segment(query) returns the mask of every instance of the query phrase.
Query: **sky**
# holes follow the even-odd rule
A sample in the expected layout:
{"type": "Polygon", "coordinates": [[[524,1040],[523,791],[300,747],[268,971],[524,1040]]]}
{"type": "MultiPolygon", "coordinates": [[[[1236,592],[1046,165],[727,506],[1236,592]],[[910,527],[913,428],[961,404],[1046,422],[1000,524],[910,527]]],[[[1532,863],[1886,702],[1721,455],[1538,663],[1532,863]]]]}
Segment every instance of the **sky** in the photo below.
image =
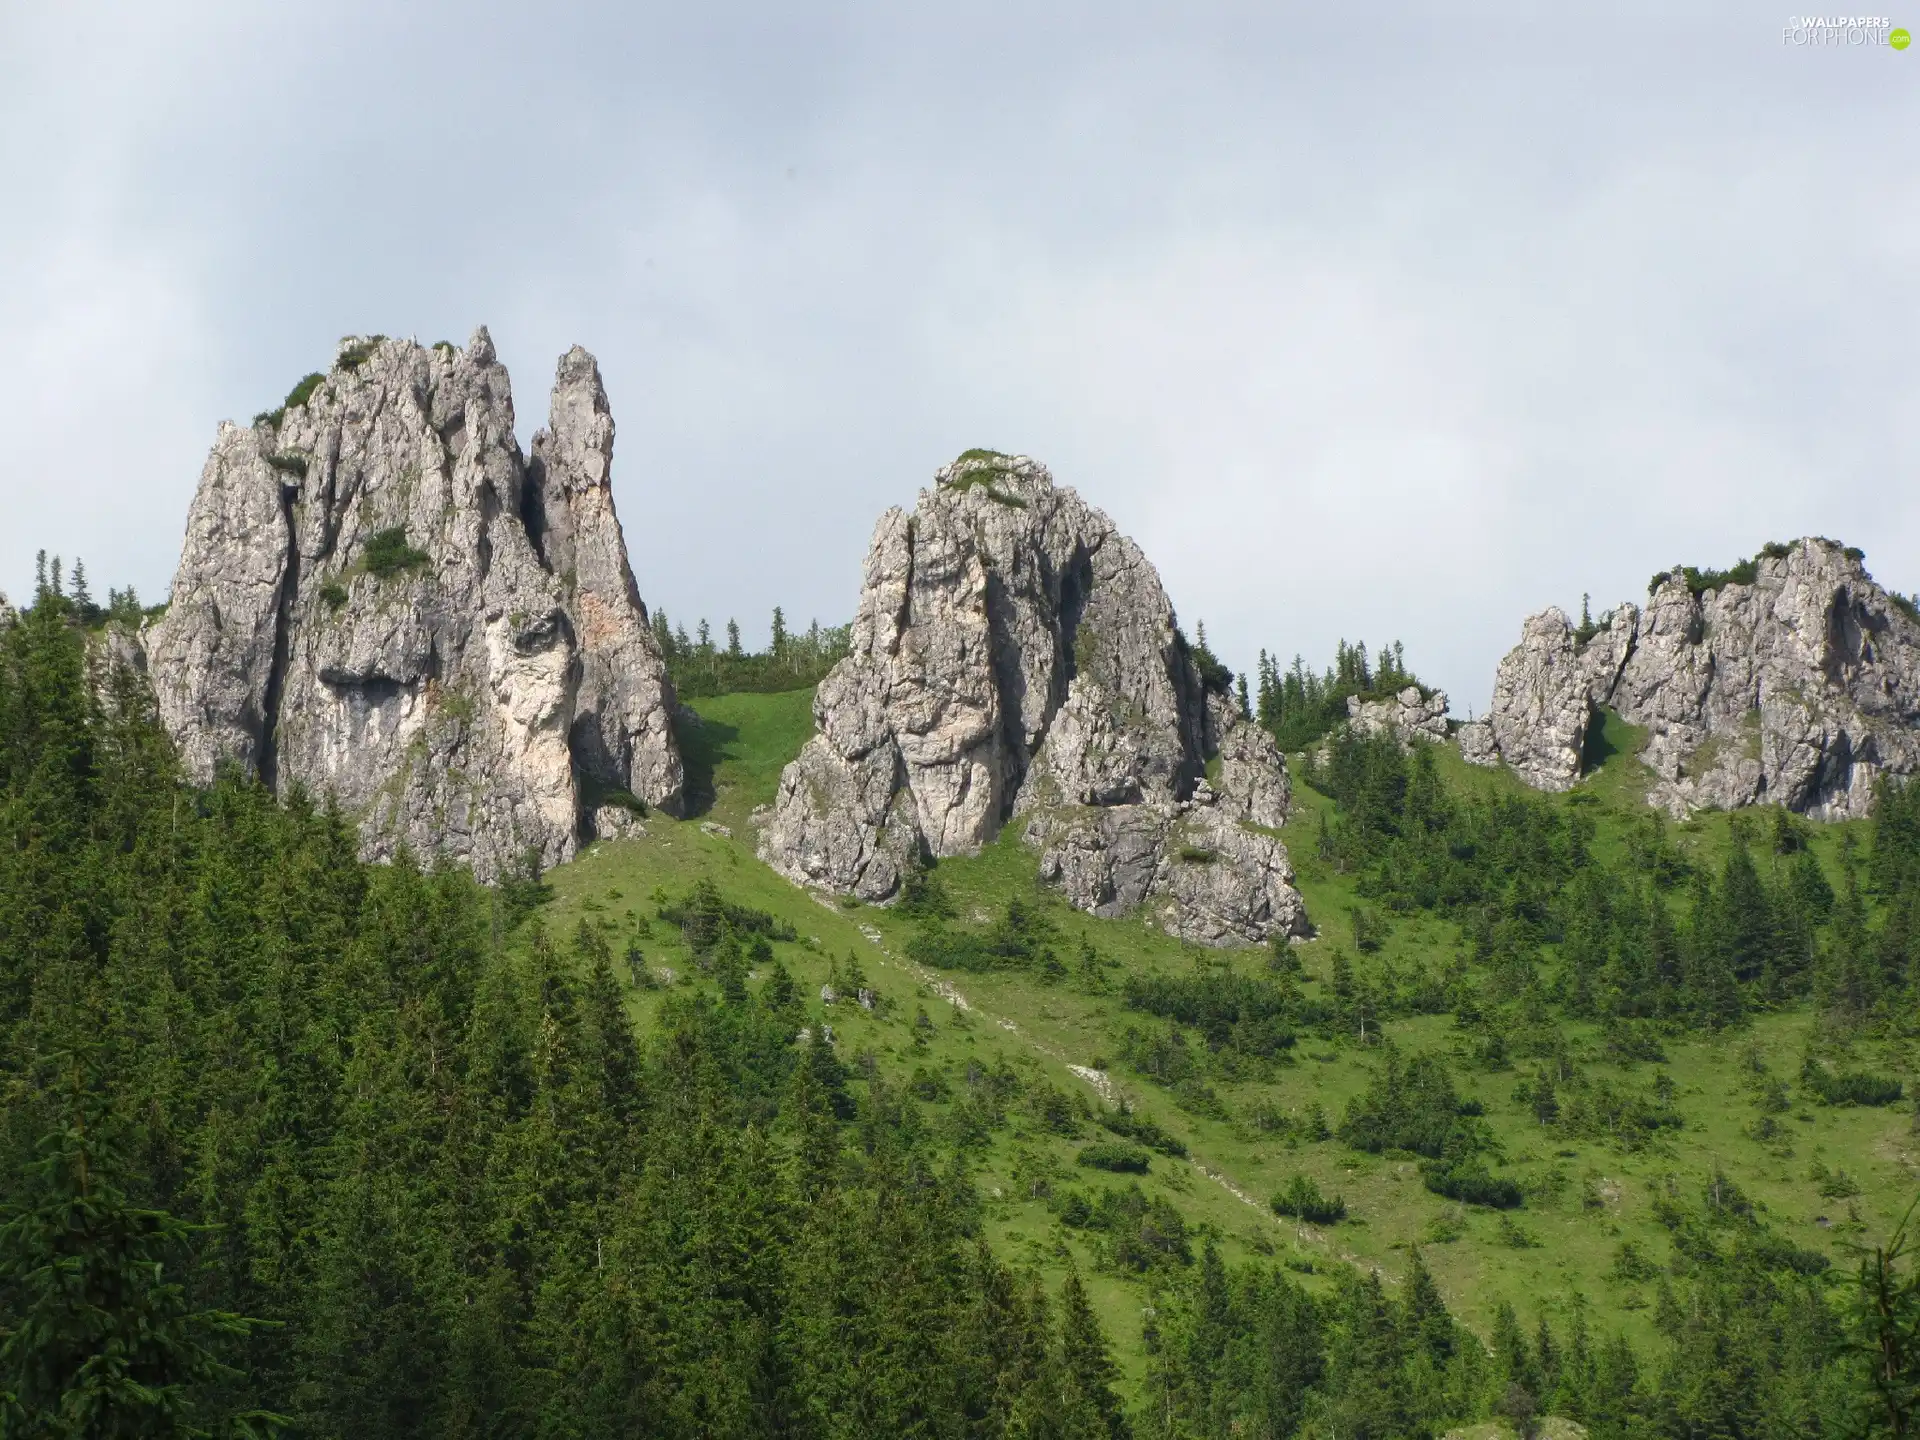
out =
{"type": "Polygon", "coordinates": [[[145,3],[0,0],[0,458],[0,591],[29,591],[37,549],[85,559],[94,592],[131,582],[150,601],[169,585],[192,492],[219,422],[271,407],[347,333],[464,340],[484,322],[513,375],[523,443],[544,418],[555,359],[574,342],[598,355],[617,424],[614,490],[644,597],[678,621],[737,619],[753,645],[778,603],[792,622],[848,618],[873,522],[971,445],[1034,455],[1135,538],[1156,563],[1183,622],[1241,670],[1263,649],[1324,666],[1340,638],[1404,642],[1409,665],[1467,713],[1485,710],[1495,666],[1533,610],[1644,597],[1648,576],[1679,562],[1724,566],[1773,540],[1819,532],[1861,546],[1882,584],[1920,591],[1920,49],[1784,45],[1790,13],[1756,5],[1311,7],[1190,3],[840,4],[145,3]]]}

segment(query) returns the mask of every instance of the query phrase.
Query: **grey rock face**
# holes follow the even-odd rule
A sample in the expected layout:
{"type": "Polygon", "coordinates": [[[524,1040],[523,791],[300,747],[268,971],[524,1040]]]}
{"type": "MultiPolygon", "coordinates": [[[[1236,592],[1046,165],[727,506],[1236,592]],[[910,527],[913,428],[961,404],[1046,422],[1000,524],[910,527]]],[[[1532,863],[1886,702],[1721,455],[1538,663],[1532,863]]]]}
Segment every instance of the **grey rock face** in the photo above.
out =
{"type": "Polygon", "coordinates": [[[1500,762],[1500,755],[1490,722],[1484,718],[1463,723],[1454,734],[1463,757],[1468,763],[1489,767],[1497,766],[1500,762]]]}
{"type": "Polygon", "coordinates": [[[1311,931],[1284,846],[1276,837],[1245,826],[1224,805],[1181,802],[1041,811],[1031,820],[1025,839],[1041,849],[1040,874],[1078,908],[1106,917],[1125,915],[1145,905],[1170,934],[1212,947],[1257,942],[1274,934],[1303,935],[1311,931]]]}
{"type": "Polygon", "coordinates": [[[1277,828],[1284,824],[1291,801],[1289,778],[1276,742],[1268,731],[1255,724],[1232,723],[1219,738],[1220,788],[1233,818],[1267,828],[1277,828]]]}
{"type": "Polygon", "coordinates": [[[1390,734],[1404,747],[1417,739],[1440,741],[1447,739],[1448,696],[1438,690],[1424,696],[1419,686],[1408,685],[1390,699],[1364,700],[1357,696],[1348,696],[1349,725],[1356,733],[1364,735],[1390,734]]]}
{"type": "MultiPolygon", "coordinates": [[[[1015,813],[1034,816],[1028,836],[1043,847],[1042,869],[1081,907],[1114,914],[1140,906],[1151,892],[1178,808],[1194,794],[1210,757],[1221,756],[1222,823],[1280,824],[1288,801],[1286,773],[1268,737],[1208,701],[1157,576],[1137,547],[1071,490],[1056,488],[1045,468],[1023,457],[969,456],[940,471],[911,514],[891,509],[875,528],[849,653],[815,692],[816,734],[786,773],[759,842],[761,856],[797,882],[884,901],[919,855],[950,856],[975,852],[1015,813]]],[[[1271,890],[1271,873],[1232,846],[1219,875],[1240,874],[1248,890],[1271,890]]],[[[1294,922],[1295,910],[1247,900],[1248,927],[1294,922]]]]}
{"type": "Polygon", "coordinates": [[[1560,792],[1570,788],[1579,775],[1583,743],[1591,705],[1589,676],[1574,642],[1570,621],[1558,608],[1551,608],[1527,620],[1521,643],[1502,660],[1496,676],[1492,706],[1488,718],[1497,752],[1530,786],[1560,792]]]}
{"type": "Polygon", "coordinates": [[[277,422],[222,427],[192,506],[169,610],[147,635],[150,671],[162,717],[195,777],[235,763],[274,786],[332,793],[358,821],[366,855],[446,853],[489,879],[531,847],[549,864],[568,858],[609,790],[677,811],[683,775],[671,728],[674,699],[630,570],[609,484],[613,428],[593,357],[576,348],[560,361],[549,424],[525,462],[514,437],[510,383],[483,328],[463,351],[390,340],[348,341],[324,383],[277,422]]]}
{"type": "Polygon", "coordinates": [[[1491,749],[1462,730],[1463,754],[1487,764],[1497,755],[1538,788],[1562,790],[1574,783],[1596,710],[1608,706],[1648,735],[1641,758],[1654,774],[1649,801],[1679,816],[1695,809],[1777,802],[1824,819],[1866,814],[1877,776],[1920,773],[1920,621],[1871,579],[1858,554],[1825,539],[1806,539],[1757,560],[1756,580],[1694,595],[1677,569],[1659,585],[1644,611],[1625,603],[1581,646],[1564,614],[1551,609],[1527,621],[1521,644],[1502,661],[1487,726],[1491,749]]]}
{"type": "Polygon", "coordinates": [[[1164,929],[1184,939],[1211,946],[1260,941],[1276,933],[1292,936],[1309,933],[1304,904],[1295,887],[1285,848],[1277,838],[1248,829],[1213,807],[1200,807],[1175,822],[1163,851],[1150,902],[1156,907],[1164,929]]]}
{"type": "Polygon", "coordinates": [[[1041,848],[1040,873],[1043,879],[1058,886],[1073,906],[1107,919],[1131,913],[1146,902],[1158,877],[1164,846],[1176,812],[1172,806],[1135,804],[1075,811],[1063,809],[1037,813],[1030,822],[1025,840],[1041,848]]]}

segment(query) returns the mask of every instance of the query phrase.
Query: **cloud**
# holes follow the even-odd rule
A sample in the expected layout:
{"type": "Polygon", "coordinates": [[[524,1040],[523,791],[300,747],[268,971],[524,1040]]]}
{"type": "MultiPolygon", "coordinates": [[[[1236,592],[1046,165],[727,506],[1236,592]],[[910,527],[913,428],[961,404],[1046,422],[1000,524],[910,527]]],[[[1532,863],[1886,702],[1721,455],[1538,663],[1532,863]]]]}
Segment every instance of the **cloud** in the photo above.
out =
{"type": "Polygon", "coordinates": [[[1782,52],[1776,29],[1735,7],[1543,18],[1502,7],[1384,11],[1371,26],[1256,7],[1019,6],[920,13],[887,8],[364,6],[280,12],[236,5],[189,6],[162,23],[136,7],[51,7],[22,21],[0,66],[0,180],[32,201],[2,219],[0,416],[14,442],[0,462],[0,584],[17,590],[39,545],[82,553],[97,580],[165,586],[194,480],[217,421],[268,406],[351,330],[459,339],[486,320],[517,379],[522,430],[541,422],[553,357],[577,340],[601,356],[619,425],[617,492],[646,596],[680,618],[846,616],[872,521],[968,444],[1028,450],[1114,515],[1159,562],[1180,611],[1241,667],[1263,646],[1323,663],[1337,638],[1405,639],[1413,665],[1477,708],[1529,610],[1627,597],[1674,560],[1724,562],[1778,537],[1819,530],[1863,543],[1883,580],[1920,589],[1911,426],[1920,380],[1920,202],[1904,181],[1903,139],[1917,131],[1912,55],[1782,52]]]}

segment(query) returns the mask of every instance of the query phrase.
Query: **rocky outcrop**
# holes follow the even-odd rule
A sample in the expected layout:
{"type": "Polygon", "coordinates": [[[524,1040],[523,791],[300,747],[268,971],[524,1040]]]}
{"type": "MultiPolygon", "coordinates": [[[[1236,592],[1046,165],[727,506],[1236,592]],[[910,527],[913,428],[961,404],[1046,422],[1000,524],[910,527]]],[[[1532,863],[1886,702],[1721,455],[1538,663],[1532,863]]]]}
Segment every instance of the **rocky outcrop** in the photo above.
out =
{"type": "Polygon", "coordinates": [[[1169,929],[1217,944],[1306,928],[1280,841],[1248,826],[1279,826],[1289,801],[1285,771],[1270,739],[1205,690],[1156,573],[1135,545],[1033,460],[973,452],[940,472],[911,515],[895,508],[880,519],[868,555],[850,651],[815,692],[816,735],[787,769],[760,838],[760,855],[796,882],[883,902],[918,859],[973,853],[1017,813],[1028,819],[1027,838],[1042,849],[1041,869],[1078,907],[1110,915],[1151,903],[1169,929]],[[1181,850],[1211,854],[1203,883],[1168,861],[1181,850]],[[1217,756],[1216,786],[1203,778],[1217,756]]]}
{"type": "Polygon", "coordinates": [[[1883,590],[1866,572],[1860,552],[1820,538],[1769,548],[1749,564],[1751,577],[1697,590],[1683,568],[1658,579],[1645,610],[1623,603],[1584,639],[1561,611],[1552,608],[1527,620],[1520,644],[1501,661],[1489,716],[1461,730],[1462,754],[1480,764],[1505,762],[1537,789],[1565,790],[1577,781],[1598,711],[1610,708],[1647,736],[1640,757],[1652,773],[1649,801],[1673,813],[1775,802],[1824,819],[1866,814],[1877,776],[1920,773],[1920,620],[1909,603],[1883,590]]]}
{"type": "Polygon", "coordinates": [[[358,822],[366,855],[386,858],[401,848],[459,859],[488,879],[531,849],[550,865],[568,857],[610,797],[678,810],[683,774],[671,727],[674,699],[631,572],[609,485],[613,427],[594,358],[576,347],[558,365],[549,426],[535,436],[529,461],[517,445],[509,380],[482,328],[464,350],[378,338],[344,341],[331,372],[296,391],[285,411],[221,429],[195,497],[167,614],[147,634],[148,666],[162,717],[190,774],[204,780],[225,764],[256,774],[271,787],[331,794],[358,822]]]}
{"type": "Polygon", "coordinates": [[[1361,736],[1389,735],[1405,747],[1417,740],[1442,741],[1448,737],[1448,699],[1443,691],[1424,692],[1418,685],[1408,685],[1392,696],[1379,699],[1364,699],[1356,695],[1347,698],[1350,729],[1361,736]]]}

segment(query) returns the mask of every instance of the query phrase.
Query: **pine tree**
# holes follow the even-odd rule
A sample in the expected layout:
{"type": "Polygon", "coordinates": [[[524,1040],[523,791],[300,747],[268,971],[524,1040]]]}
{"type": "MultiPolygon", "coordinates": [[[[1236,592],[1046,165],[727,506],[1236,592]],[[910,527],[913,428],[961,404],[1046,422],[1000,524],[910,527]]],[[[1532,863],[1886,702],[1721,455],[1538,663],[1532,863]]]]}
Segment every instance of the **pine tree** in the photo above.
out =
{"type": "Polygon", "coordinates": [[[1077,1440],[1121,1440],[1130,1433],[1121,1402],[1113,1388],[1118,1372],[1105,1337],[1093,1313],[1077,1271],[1070,1269],[1061,1291],[1060,1367],[1064,1382],[1066,1423],[1062,1433],[1077,1440]]]}
{"type": "Polygon", "coordinates": [[[796,1187],[804,1199],[813,1200],[837,1184],[841,1166],[842,1142],[834,1088],[822,1078],[836,1066],[829,1042],[810,1034],[792,1075],[784,1111],[795,1131],[796,1187]]]}
{"type": "Polygon", "coordinates": [[[1442,1366],[1452,1357],[1456,1343],[1455,1326],[1434,1279],[1416,1247],[1412,1251],[1403,1285],[1401,1304],[1404,1329],[1413,1345],[1427,1354],[1436,1366],[1442,1366]]]}
{"type": "Polygon", "coordinates": [[[1874,1009],[1880,998],[1880,969],[1872,952],[1865,907],[1852,866],[1846,868],[1840,900],[1836,906],[1820,968],[1815,994],[1823,1006],[1841,1017],[1858,1024],[1874,1009]]]}
{"type": "Polygon", "coordinates": [[[770,652],[776,661],[784,660],[789,643],[787,628],[782,608],[777,605],[773,609],[771,629],[770,652]]]}
{"type": "Polygon", "coordinates": [[[1503,1301],[1496,1312],[1491,1338],[1491,1346],[1500,1379],[1504,1385],[1519,1385],[1537,1398],[1541,1388],[1535,1358],[1511,1304],[1503,1301]]]}
{"type": "MultiPolygon", "coordinates": [[[[41,1137],[30,1199],[0,1223],[0,1287],[15,1292],[17,1322],[0,1347],[0,1431],[27,1439],[189,1436],[206,1433],[193,1424],[199,1396],[235,1374],[217,1359],[209,1342],[245,1338],[257,1323],[226,1312],[192,1309],[178,1276],[189,1272],[195,1229],[168,1212],[132,1205],[115,1177],[126,1168],[94,1078],[78,1056],[69,1058],[74,1085],[68,1112],[41,1137]]],[[[229,1422],[244,1433],[266,1433],[282,1422],[266,1412],[246,1412],[229,1422]]]]}

